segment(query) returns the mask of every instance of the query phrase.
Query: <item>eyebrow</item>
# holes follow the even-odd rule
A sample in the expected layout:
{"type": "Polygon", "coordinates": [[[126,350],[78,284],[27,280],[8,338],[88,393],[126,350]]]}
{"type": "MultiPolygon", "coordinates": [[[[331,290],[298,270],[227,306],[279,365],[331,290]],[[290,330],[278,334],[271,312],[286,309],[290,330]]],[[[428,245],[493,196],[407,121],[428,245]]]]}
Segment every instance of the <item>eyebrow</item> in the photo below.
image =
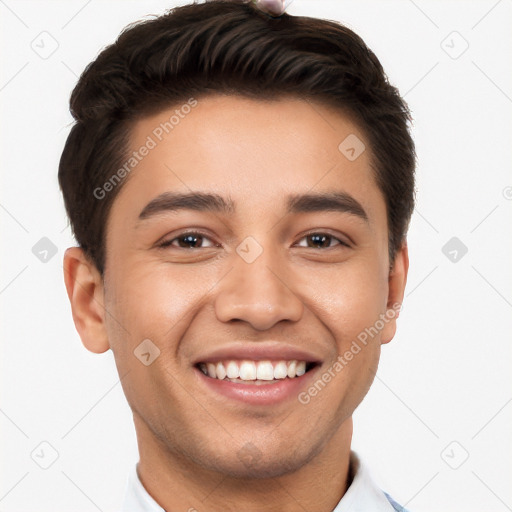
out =
{"type": "MultiPolygon", "coordinates": [[[[214,193],[193,192],[189,193],[183,193],[165,192],[156,197],[147,204],[139,214],[139,221],[145,220],[162,213],[183,210],[190,210],[231,215],[237,211],[234,201],[214,193]]],[[[334,212],[347,213],[358,217],[368,223],[368,216],[362,205],[350,194],[343,192],[325,192],[323,193],[311,193],[291,195],[286,197],[287,213],[334,212]]]]}

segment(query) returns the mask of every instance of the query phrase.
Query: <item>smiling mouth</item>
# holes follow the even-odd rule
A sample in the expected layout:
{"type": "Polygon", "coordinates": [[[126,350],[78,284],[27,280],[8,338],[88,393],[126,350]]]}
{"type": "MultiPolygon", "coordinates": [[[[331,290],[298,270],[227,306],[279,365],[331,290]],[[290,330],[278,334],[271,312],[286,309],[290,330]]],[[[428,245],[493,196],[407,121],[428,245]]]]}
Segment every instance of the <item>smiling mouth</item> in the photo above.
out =
{"type": "Polygon", "coordinates": [[[195,366],[205,375],[213,379],[221,380],[245,384],[254,384],[258,385],[275,383],[282,380],[299,378],[316,366],[316,363],[296,360],[281,360],[277,361],[265,360],[251,361],[253,360],[240,360],[233,359],[221,361],[204,363],[199,363],[195,366]]]}

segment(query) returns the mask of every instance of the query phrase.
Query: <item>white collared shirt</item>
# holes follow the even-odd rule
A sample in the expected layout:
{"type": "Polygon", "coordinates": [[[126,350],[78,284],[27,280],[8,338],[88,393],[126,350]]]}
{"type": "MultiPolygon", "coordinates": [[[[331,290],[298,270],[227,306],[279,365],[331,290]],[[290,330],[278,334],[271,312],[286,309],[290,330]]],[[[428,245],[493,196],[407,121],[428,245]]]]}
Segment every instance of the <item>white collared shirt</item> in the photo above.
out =
{"type": "MultiPolygon", "coordinates": [[[[352,450],[351,455],[351,465],[354,476],[353,480],[346,492],[332,512],[408,512],[398,505],[393,506],[384,493],[376,484],[371,477],[367,469],[361,462],[358,456],[352,450]]],[[[163,508],[151,497],[142,484],[137,473],[137,465],[134,465],[130,471],[126,486],[123,504],[119,512],[166,512],[163,508]]]]}

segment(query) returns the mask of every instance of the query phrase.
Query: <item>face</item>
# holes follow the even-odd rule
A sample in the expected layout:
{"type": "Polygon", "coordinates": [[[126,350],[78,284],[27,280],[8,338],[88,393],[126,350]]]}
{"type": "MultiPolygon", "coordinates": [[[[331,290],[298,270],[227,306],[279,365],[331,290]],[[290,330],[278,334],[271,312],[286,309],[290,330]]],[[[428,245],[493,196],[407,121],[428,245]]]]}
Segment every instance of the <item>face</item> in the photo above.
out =
{"type": "Polygon", "coordinates": [[[153,444],[172,457],[182,457],[207,469],[234,476],[277,476],[301,467],[334,443],[369,388],[377,367],[381,344],[393,338],[395,322],[388,309],[401,298],[405,281],[394,282],[389,272],[386,206],[371,169],[369,147],[363,132],[345,116],[319,104],[293,99],[266,102],[234,97],[215,96],[203,98],[166,133],[157,129],[173,115],[175,108],[137,122],[132,133],[132,151],[151,146],[132,171],[114,203],[107,224],[104,302],[104,329],[116,361],[126,397],[134,413],[139,446],[153,444]],[[349,136],[356,152],[340,144],[349,136]],[[362,141],[367,149],[354,159],[362,147],[362,141]],[[201,200],[189,197],[203,193],[201,200]]]}

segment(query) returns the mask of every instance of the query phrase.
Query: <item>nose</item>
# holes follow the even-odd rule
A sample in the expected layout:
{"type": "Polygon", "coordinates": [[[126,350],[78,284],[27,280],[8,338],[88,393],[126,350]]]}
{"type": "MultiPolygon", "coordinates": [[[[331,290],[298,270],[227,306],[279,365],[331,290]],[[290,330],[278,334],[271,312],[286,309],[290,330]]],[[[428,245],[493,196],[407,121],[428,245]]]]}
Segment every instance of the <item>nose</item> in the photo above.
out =
{"type": "Polygon", "coordinates": [[[278,255],[266,248],[254,261],[246,260],[237,253],[233,254],[233,267],[221,281],[218,286],[218,291],[215,301],[215,311],[219,321],[226,322],[237,320],[248,322],[255,330],[268,330],[283,319],[296,322],[302,317],[304,305],[298,294],[294,292],[291,273],[285,262],[281,262],[278,255]]]}

